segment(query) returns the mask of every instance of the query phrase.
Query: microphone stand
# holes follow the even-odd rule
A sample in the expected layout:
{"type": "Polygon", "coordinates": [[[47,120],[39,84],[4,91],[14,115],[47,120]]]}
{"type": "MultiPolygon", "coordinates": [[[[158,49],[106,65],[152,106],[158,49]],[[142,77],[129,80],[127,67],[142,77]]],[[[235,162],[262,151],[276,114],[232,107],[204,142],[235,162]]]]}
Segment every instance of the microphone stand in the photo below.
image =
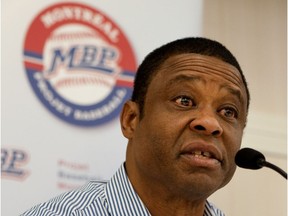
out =
{"type": "Polygon", "coordinates": [[[261,167],[265,167],[263,166],[270,168],[275,171],[277,172],[285,178],[287,179],[287,173],[285,171],[273,164],[268,162],[264,159],[260,158],[259,160],[258,158],[257,164],[261,167]]]}

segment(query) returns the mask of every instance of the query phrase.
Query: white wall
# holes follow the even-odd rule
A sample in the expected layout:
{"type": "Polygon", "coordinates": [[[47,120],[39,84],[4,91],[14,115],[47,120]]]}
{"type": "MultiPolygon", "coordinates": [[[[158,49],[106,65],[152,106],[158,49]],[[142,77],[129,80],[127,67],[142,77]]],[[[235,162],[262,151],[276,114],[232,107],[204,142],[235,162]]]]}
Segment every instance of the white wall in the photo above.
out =
{"type": "MultiPolygon", "coordinates": [[[[245,0],[241,1],[233,0],[220,0],[212,1],[206,0],[203,6],[203,35],[223,42],[226,46],[232,50],[239,62],[246,76],[251,94],[251,106],[250,111],[242,145],[251,147],[262,151],[265,155],[267,160],[277,165],[287,171],[287,66],[287,2],[284,0],[245,0]]],[[[283,216],[287,215],[287,181],[277,173],[267,168],[255,171],[238,168],[236,173],[233,179],[229,185],[211,197],[212,200],[224,209],[227,215],[240,216],[244,215],[279,216],[283,216]]]]}

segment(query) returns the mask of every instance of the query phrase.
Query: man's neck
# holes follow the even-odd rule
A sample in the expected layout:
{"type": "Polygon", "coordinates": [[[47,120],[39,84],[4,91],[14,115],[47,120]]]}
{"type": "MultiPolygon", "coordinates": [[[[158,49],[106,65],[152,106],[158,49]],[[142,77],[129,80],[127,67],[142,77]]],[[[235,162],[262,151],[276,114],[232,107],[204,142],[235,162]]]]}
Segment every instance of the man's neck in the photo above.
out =
{"type": "MultiPolygon", "coordinates": [[[[192,195],[186,191],[179,192],[179,194],[175,194],[170,190],[158,181],[156,180],[151,183],[147,180],[146,181],[142,175],[140,179],[140,177],[136,175],[131,176],[128,171],[128,177],[134,189],[146,207],[153,216],[163,216],[161,215],[170,216],[186,216],[184,215],[203,216],[204,214],[205,205],[206,201],[206,198],[196,198],[192,195]]],[[[127,172],[127,166],[126,169],[127,172]]]]}

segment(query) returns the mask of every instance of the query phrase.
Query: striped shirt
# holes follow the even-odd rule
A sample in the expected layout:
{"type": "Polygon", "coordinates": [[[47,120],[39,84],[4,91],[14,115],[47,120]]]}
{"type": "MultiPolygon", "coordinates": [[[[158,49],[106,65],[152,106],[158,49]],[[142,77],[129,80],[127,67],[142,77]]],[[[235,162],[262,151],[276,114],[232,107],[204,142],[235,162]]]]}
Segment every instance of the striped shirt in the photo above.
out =
{"type": "MultiPolygon", "coordinates": [[[[133,188],[126,173],[124,164],[123,163],[115,175],[107,182],[91,181],[82,187],[73,191],[67,192],[44,203],[37,205],[21,215],[23,216],[67,216],[65,215],[74,216],[140,216],[152,216],[133,188]]],[[[224,214],[212,204],[207,201],[205,205],[205,209],[204,216],[224,216],[224,214]]]]}

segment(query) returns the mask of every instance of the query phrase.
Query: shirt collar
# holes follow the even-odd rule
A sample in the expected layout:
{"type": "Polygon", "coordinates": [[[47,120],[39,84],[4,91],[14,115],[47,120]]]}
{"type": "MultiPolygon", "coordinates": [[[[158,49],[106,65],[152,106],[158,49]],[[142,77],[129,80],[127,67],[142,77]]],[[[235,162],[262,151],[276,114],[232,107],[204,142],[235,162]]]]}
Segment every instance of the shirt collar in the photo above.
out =
{"type": "MultiPolygon", "coordinates": [[[[151,216],[148,210],[134,189],[127,175],[125,168],[125,164],[124,162],[115,174],[107,184],[105,191],[107,199],[108,205],[108,210],[111,215],[115,216],[124,215],[151,216]]],[[[213,215],[211,216],[221,215],[225,216],[222,211],[217,208],[210,202],[206,201],[205,206],[204,216],[213,215]]]]}
{"type": "Polygon", "coordinates": [[[131,183],[128,178],[125,168],[124,162],[115,174],[107,184],[106,191],[105,191],[107,195],[108,209],[111,215],[138,215],[149,216],[151,215],[148,210],[143,203],[138,195],[133,188],[131,183]]]}

